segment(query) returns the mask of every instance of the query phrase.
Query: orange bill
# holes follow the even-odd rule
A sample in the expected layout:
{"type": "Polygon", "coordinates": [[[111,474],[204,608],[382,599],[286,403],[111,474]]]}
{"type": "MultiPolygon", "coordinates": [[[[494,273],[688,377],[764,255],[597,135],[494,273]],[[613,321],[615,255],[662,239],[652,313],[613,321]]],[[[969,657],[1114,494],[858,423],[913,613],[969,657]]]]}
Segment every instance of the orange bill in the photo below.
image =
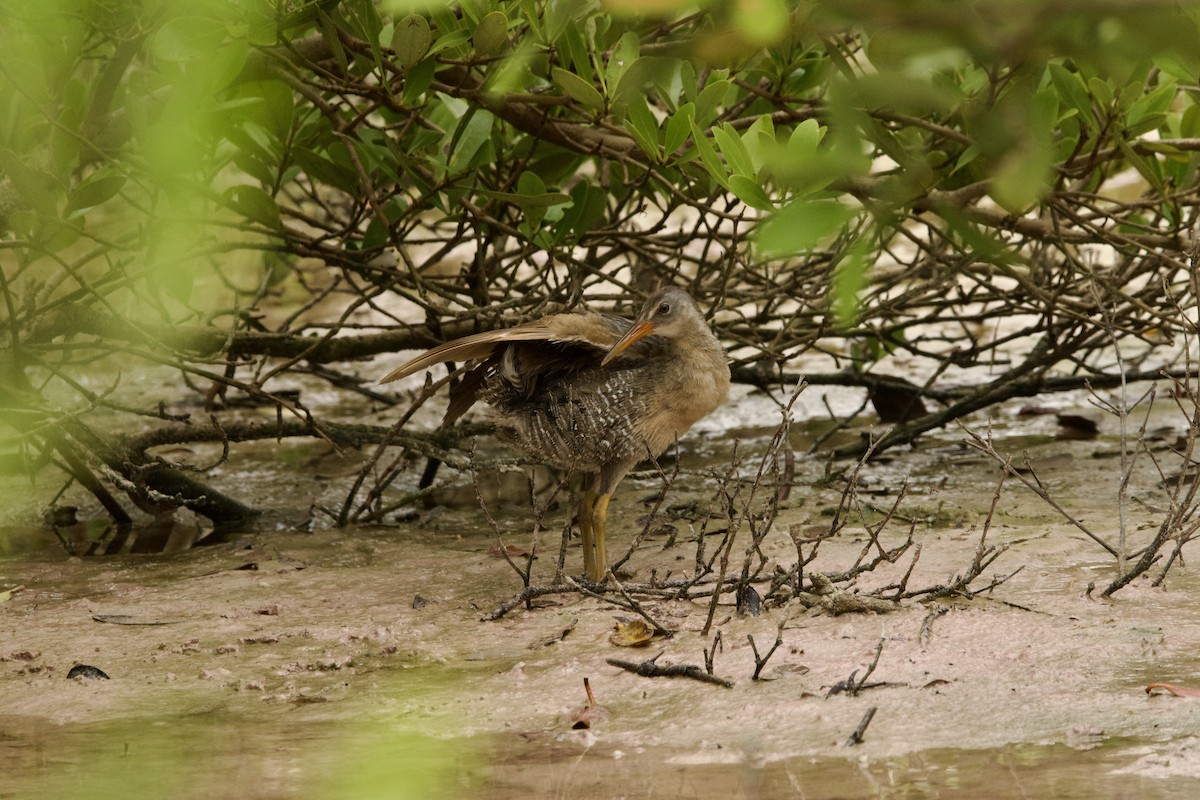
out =
{"type": "Polygon", "coordinates": [[[605,356],[601,363],[602,366],[606,365],[617,357],[630,346],[647,335],[653,333],[654,327],[653,323],[648,321],[642,321],[633,325],[629,331],[619,340],[615,343],[605,356]]]}

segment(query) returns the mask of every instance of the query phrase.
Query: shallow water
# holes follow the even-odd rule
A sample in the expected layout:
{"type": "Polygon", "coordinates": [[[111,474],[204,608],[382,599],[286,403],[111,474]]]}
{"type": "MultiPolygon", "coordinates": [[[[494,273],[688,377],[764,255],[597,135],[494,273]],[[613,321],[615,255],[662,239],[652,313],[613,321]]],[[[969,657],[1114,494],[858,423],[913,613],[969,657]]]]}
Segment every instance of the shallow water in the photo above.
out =
{"type": "Polygon", "coordinates": [[[307,708],[280,714],[237,714],[226,711],[55,726],[25,718],[0,717],[4,730],[0,760],[6,779],[0,797],[70,797],[84,800],[137,797],[273,800],[288,798],[549,798],[628,797],[651,798],[962,798],[1193,798],[1200,789],[1195,767],[1200,757],[1200,739],[1172,743],[1111,739],[1103,744],[1018,744],[980,750],[921,750],[895,757],[805,756],[768,761],[756,756],[752,747],[663,758],[660,749],[616,750],[588,732],[550,734],[510,733],[448,739],[413,733],[411,720],[377,718],[364,726],[307,708]]]}

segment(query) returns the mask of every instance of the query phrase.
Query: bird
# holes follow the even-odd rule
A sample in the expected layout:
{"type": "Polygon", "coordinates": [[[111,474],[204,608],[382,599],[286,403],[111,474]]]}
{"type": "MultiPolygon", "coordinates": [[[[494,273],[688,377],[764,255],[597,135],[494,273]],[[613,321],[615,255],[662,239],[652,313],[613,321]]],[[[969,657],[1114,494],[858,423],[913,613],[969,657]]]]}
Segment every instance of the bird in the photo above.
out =
{"type": "Polygon", "coordinates": [[[692,297],[683,289],[670,284],[651,293],[634,320],[589,310],[549,315],[516,326],[469,335],[432,348],[384,376],[381,383],[397,380],[442,362],[475,362],[453,388],[443,424],[453,423],[479,400],[488,404],[497,436],[538,461],[587,478],[576,513],[584,551],[584,573],[593,584],[601,584],[609,573],[605,539],[611,495],[629,471],[640,461],[657,458],[701,419],[716,410],[726,399],[731,381],[726,353],[692,297]]]}

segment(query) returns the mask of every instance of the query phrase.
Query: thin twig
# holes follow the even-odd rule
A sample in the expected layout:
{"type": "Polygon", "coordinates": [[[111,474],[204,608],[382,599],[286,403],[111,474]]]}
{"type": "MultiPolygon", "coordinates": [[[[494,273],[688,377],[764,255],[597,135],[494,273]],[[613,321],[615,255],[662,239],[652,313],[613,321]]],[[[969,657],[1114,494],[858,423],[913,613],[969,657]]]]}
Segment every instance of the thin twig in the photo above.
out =
{"type": "Polygon", "coordinates": [[[769,650],[760,657],[753,635],[747,635],[755,660],[755,667],[752,676],[752,681],[758,681],[764,667],[772,656],[783,643],[783,631],[787,620],[785,619],[780,621],[777,630],[777,635],[773,644],[769,650]]]}
{"type": "Polygon", "coordinates": [[[859,724],[849,737],[845,743],[846,747],[855,746],[862,743],[864,736],[866,730],[873,718],[878,708],[872,705],[865,713],[859,724]]]}

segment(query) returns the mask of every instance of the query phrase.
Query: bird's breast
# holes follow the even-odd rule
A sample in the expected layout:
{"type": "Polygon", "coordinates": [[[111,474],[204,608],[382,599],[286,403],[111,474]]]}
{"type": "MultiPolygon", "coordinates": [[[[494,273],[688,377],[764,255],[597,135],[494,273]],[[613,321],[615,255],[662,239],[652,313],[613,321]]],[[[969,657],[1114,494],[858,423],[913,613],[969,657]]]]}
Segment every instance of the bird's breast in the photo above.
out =
{"type": "Polygon", "coordinates": [[[730,373],[722,352],[693,364],[682,363],[673,365],[655,386],[645,404],[648,412],[635,424],[639,435],[655,455],[660,454],[682,437],[694,424],[717,409],[726,399],[730,384],[730,373]]]}

